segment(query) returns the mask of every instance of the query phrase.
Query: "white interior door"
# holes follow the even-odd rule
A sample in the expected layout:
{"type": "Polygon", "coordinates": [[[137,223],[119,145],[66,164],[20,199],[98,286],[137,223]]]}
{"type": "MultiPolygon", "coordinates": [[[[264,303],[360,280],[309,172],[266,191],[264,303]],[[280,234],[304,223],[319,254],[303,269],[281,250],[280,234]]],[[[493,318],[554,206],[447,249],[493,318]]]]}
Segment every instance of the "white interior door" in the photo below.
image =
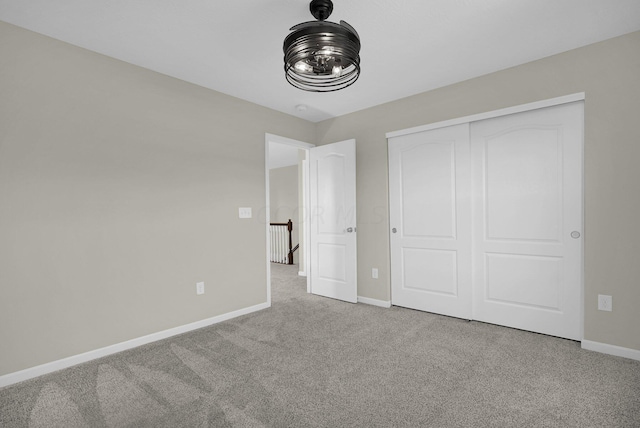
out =
{"type": "Polygon", "coordinates": [[[582,157],[583,103],[579,102],[471,123],[471,142],[473,167],[474,221],[474,319],[577,340],[582,339],[582,261],[582,157]]]}
{"type": "Polygon", "coordinates": [[[311,293],[355,303],[357,302],[357,291],[356,226],[355,139],[309,149],[309,160],[310,243],[311,261],[310,265],[311,293]]]}
{"type": "Polygon", "coordinates": [[[390,227],[391,260],[392,304],[400,306],[463,318],[471,319],[471,249],[469,125],[465,124],[397,137],[389,141],[390,227]]]}

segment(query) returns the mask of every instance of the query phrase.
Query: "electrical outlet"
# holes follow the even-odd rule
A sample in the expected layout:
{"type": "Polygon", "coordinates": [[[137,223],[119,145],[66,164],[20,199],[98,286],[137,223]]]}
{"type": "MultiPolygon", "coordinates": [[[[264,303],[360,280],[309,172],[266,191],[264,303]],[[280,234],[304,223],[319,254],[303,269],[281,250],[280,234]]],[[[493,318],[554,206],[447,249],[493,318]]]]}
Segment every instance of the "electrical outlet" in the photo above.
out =
{"type": "Polygon", "coordinates": [[[376,268],[372,268],[372,278],[374,279],[378,279],[378,269],[376,268]]]}
{"type": "Polygon", "coordinates": [[[598,295],[598,310],[607,311],[612,311],[612,296],[608,295],[598,295]]]}
{"type": "Polygon", "coordinates": [[[198,282],[196,285],[196,291],[197,295],[201,295],[204,294],[205,290],[204,286],[204,282],[198,282]]]}

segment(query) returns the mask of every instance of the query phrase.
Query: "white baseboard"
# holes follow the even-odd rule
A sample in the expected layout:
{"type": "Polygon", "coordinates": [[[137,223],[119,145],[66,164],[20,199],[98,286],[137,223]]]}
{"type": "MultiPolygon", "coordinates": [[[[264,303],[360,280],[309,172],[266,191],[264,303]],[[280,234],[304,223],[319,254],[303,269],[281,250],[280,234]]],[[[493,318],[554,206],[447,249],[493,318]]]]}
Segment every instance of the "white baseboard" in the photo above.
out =
{"type": "Polygon", "coordinates": [[[82,363],[157,341],[222,322],[234,318],[268,308],[270,306],[267,302],[257,305],[241,309],[196,322],[162,331],[98,349],[37,366],[5,375],[0,376],[0,388],[82,363]]]}
{"type": "Polygon", "coordinates": [[[357,298],[357,302],[381,307],[386,308],[390,308],[391,306],[391,302],[389,301],[385,301],[359,296],[357,298]]]}
{"type": "Polygon", "coordinates": [[[305,271],[299,271],[298,274],[300,276],[305,277],[307,276],[305,271]]]}
{"type": "Polygon", "coordinates": [[[602,343],[586,340],[582,340],[581,345],[582,349],[594,351],[607,354],[631,359],[640,361],[640,350],[638,350],[602,343]]]}

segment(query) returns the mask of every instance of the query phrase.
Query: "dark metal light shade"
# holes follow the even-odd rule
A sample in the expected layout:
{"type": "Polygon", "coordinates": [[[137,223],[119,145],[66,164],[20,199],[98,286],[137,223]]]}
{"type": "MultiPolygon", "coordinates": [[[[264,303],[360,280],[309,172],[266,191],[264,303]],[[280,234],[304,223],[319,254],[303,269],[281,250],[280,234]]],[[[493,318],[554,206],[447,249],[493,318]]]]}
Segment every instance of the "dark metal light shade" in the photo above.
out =
{"type": "Polygon", "coordinates": [[[322,21],[330,15],[332,8],[332,3],[328,0],[313,0],[310,5],[311,12],[319,21],[306,22],[292,27],[291,32],[286,38],[283,45],[286,78],[289,83],[302,90],[318,92],[326,92],[339,90],[350,86],[358,79],[360,72],[360,39],[355,29],[342,20],[339,24],[322,21]]]}

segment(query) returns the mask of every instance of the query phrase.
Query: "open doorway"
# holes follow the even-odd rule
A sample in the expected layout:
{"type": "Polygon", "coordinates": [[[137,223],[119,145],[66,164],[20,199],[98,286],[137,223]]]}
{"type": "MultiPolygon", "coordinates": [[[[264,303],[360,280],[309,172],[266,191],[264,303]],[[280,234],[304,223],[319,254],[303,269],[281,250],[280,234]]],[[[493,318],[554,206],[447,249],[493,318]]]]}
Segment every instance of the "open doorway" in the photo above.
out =
{"type": "Polygon", "coordinates": [[[299,173],[301,177],[302,199],[297,202],[299,219],[298,236],[301,252],[298,256],[298,262],[303,264],[303,272],[306,276],[306,292],[353,303],[357,303],[357,279],[356,196],[356,141],[352,139],[315,147],[310,144],[272,135],[266,134],[265,142],[266,158],[265,162],[266,180],[266,221],[265,229],[267,236],[267,301],[271,306],[272,296],[270,246],[271,241],[270,226],[272,211],[275,217],[279,207],[271,208],[271,174],[270,163],[276,161],[271,159],[271,152],[276,152],[280,149],[287,151],[292,148],[297,151],[299,163],[299,173]],[[277,145],[290,146],[283,149],[277,145]],[[305,168],[305,159],[309,161],[305,168]]]}
{"type": "Polygon", "coordinates": [[[307,166],[308,150],[314,145],[270,134],[265,135],[266,205],[267,243],[267,259],[268,303],[271,305],[272,275],[295,275],[306,278],[306,291],[310,292],[310,285],[307,273],[309,264],[308,255],[308,225],[306,221],[306,208],[308,199],[308,170],[307,166]],[[286,225],[290,220],[291,235],[284,238],[284,244],[278,245],[275,239],[282,233],[287,233],[285,226],[270,226],[271,224],[286,225]],[[288,257],[289,247],[288,242],[290,238],[293,257],[288,257]]]}

